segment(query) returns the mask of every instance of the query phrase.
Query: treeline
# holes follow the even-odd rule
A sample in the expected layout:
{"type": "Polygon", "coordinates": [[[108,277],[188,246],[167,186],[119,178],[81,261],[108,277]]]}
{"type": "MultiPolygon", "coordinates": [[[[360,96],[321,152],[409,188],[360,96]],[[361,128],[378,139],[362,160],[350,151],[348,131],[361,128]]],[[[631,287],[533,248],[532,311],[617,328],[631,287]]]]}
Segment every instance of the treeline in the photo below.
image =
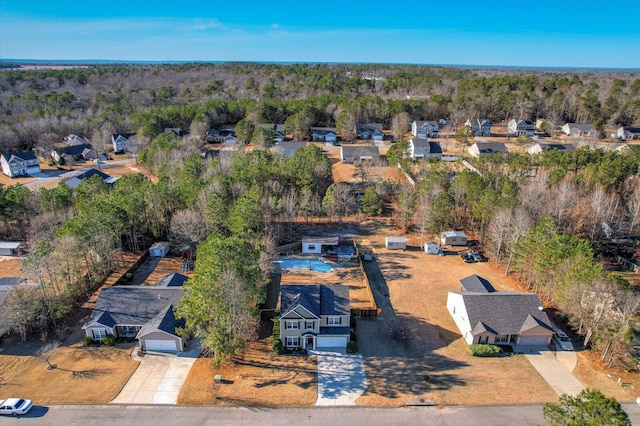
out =
{"type": "Polygon", "coordinates": [[[408,113],[411,120],[451,119],[457,128],[469,117],[483,116],[497,123],[517,116],[532,119],[543,117],[557,125],[567,122],[588,122],[596,124],[598,129],[640,123],[640,80],[632,73],[536,73],[524,71],[480,70],[401,65],[290,65],[235,63],[217,65],[199,63],[178,65],[92,66],[85,68],[34,71],[0,70],[0,108],[5,122],[0,129],[1,150],[44,147],[60,140],[69,133],[80,134],[90,139],[98,149],[108,148],[109,134],[116,132],[137,131],[142,125],[147,135],[156,136],[158,126],[191,128],[195,124],[199,135],[206,126],[233,125],[246,118],[255,123],[268,122],[282,123],[294,116],[293,122],[321,126],[337,126],[348,132],[351,122],[379,122],[391,128],[394,117],[403,112],[408,113]],[[303,111],[307,102],[314,105],[311,111],[303,111]],[[172,106],[174,110],[156,110],[172,106]]]}

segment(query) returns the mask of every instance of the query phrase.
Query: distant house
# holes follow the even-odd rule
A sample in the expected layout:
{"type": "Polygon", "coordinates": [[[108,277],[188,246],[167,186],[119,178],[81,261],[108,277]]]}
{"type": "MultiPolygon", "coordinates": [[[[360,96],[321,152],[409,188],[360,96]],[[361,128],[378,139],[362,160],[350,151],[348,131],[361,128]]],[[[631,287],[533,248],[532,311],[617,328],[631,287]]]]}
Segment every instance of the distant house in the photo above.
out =
{"type": "Polygon", "coordinates": [[[34,174],[40,173],[41,171],[37,157],[33,152],[19,152],[15,153],[8,153],[0,155],[0,162],[2,166],[2,170],[5,175],[11,177],[28,176],[34,174]]]}
{"type": "Polygon", "coordinates": [[[206,141],[210,143],[221,143],[229,145],[237,144],[238,140],[234,130],[232,129],[212,129],[207,132],[205,137],[206,141]]]}
{"type": "Polygon", "coordinates": [[[384,139],[384,134],[382,130],[382,124],[376,123],[356,123],[356,135],[357,139],[368,140],[376,140],[380,141],[384,139]]]}
{"type": "Polygon", "coordinates": [[[80,136],[73,134],[71,134],[64,138],[65,143],[69,145],[81,145],[88,144],[86,140],[80,136]]]}
{"type": "Polygon", "coordinates": [[[51,151],[51,156],[56,162],[60,162],[60,158],[65,158],[65,162],[69,163],[68,159],[72,159],[76,161],[81,160],[93,160],[98,158],[98,155],[91,145],[87,144],[80,144],[78,145],[71,145],[61,148],[56,148],[51,151]]]}
{"type": "Polygon", "coordinates": [[[178,304],[184,293],[183,287],[145,286],[114,286],[102,289],[88,322],[82,327],[86,335],[95,340],[101,341],[107,334],[116,337],[133,337],[138,339],[141,349],[148,351],[184,351],[185,339],[178,334],[178,329],[184,326],[184,320],[177,319],[174,314],[174,309],[178,304]]]}
{"type": "Polygon", "coordinates": [[[475,276],[465,278],[460,282],[464,291],[448,292],[447,308],[467,344],[496,344],[526,346],[544,346],[549,344],[554,332],[550,321],[546,313],[542,309],[538,295],[518,292],[496,292],[491,284],[483,278],[475,276]]]}
{"type": "Polygon", "coordinates": [[[476,118],[472,119],[468,119],[464,124],[469,127],[471,131],[474,136],[491,136],[491,124],[490,120],[482,118],[476,118]]]}
{"type": "Polygon", "coordinates": [[[529,154],[535,155],[546,151],[553,150],[557,150],[561,152],[571,152],[575,151],[576,147],[572,144],[552,143],[547,143],[539,142],[534,144],[530,147],[528,149],[529,154]]]}
{"type": "Polygon", "coordinates": [[[477,142],[472,145],[468,147],[468,153],[472,156],[478,158],[484,156],[491,155],[497,153],[506,154],[507,150],[506,146],[502,143],[492,142],[477,142]]]}
{"type": "Polygon", "coordinates": [[[92,168],[84,172],[75,176],[61,180],[69,187],[72,188],[77,188],[78,186],[83,180],[88,179],[94,176],[98,176],[102,179],[104,183],[111,185],[115,183],[119,178],[113,177],[95,168],[92,168]]]}
{"type": "Polygon", "coordinates": [[[437,138],[439,133],[439,125],[437,121],[413,121],[411,125],[411,132],[414,137],[423,139],[430,138],[437,138]]]}
{"type": "Polygon", "coordinates": [[[350,335],[350,308],[349,287],[338,284],[330,285],[283,285],[281,291],[280,310],[281,314],[278,319],[280,323],[280,338],[285,348],[302,348],[314,350],[318,348],[346,348],[350,335]]]}
{"type": "Polygon", "coordinates": [[[258,124],[257,126],[262,128],[266,128],[272,130],[274,133],[273,142],[278,143],[282,143],[285,139],[285,129],[284,124],[281,124],[270,123],[266,124],[258,124]]]}
{"type": "Polygon", "coordinates": [[[318,127],[310,127],[310,137],[312,141],[336,142],[337,138],[337,132],[336,128],[318,127]]]}
{"type": "Polygon", "coordinates": [[[347,146],[341,146],[341,161],[345,163],[353,163],[359,161],[371,161],[378,160],[380,156],[378,146],[360,145],[349,145],[347,146]]]}
{"type": "Polygon", "coordinates": [[[164,131],[165,134],[173,134],[179,137],[184,137],[189,135],[190,133],[189,131],[181,129],[182,128],[165,128],[164,131]]]}
{"type": "Polygon", "coordinates": [[[441,147],[439,143],[430,141],[427,139],[415,138],[411,138],[409,144],[408,151],[410,158],[414,159],[435,158],[442,159],[442,151],[441,147]]]}
{"type": "Polygon", "coordinates": [[[543,118],[537,118],[535,124],[535,128],[538,130],[543,131],[543,127],[545,127],[545,122],[547,127],[551,125],[551,122],[543,118]]]}
{"type": "Polygon", "coordinates": [[[119,133],[117,134],[112,134],[112,143],[114,152],[120,152],[131,151],[131,146],[137,144],[136,133],[119,133]]]}
{"type": "Polygon", "coordinates": [[[573,123],[567,123],[562,127],[562,131],[566,134],[575,137],[592,137],[597,135],[597,132],[593,124],[573,123]]]}
{"type": "Polygon", "coordinates": [[[511,136],[519,136],[523,135],[534,136],[535,132],[535,125],[532,121],[528,120],[520,119],[513,119],[508,122],[507,129],[507,134],[511,136]]]}
{"type": "Polygon", "coordinates": [[[631,140],[640,139],[640,127],[622,126],[617,131],[617,135],[618,139],[623,140],[631,140]]]}
{"type": "Polygon", "coordinates": [[[307,146],[307,142],[279,142],[271,148],[271,151],[285,158],[289,158],[294,155],[294,154],[298,149],[302,149],[307,146]]]}
{"type": "Polygon", "coordinates": [[[466,234],[460,231],[446,231],[441,233],[441,245],[460,246],[466,246],[468,241],[466,234]]]}

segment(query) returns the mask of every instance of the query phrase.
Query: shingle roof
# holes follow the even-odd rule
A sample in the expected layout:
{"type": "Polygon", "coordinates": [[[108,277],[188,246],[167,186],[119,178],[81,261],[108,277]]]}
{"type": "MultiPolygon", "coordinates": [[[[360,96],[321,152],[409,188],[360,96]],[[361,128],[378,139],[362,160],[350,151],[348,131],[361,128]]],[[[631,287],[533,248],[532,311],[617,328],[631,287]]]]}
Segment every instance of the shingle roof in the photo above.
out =
{"type": "Polygon", "coordinates": [[[91,145],[87,144],[79,144],[77,145],[70,145],[62,148],[56,149],[59,155],[64,154],[66,154],[76,156],[81,155],[85,149],[93,149],[91,145]]]}
{"type": "Polygon", "coordinates": [[[432,154],[441,154],[442,152],[442,150],[440,144],[437,142],[430,142],[432,141],[429,142],[430,152],[432,154]]]}
{"type": "Polygon", "coordinates": [[[474,274],[460,280],[463,290],[467,292],[484,293],[488,293],[495,292],[494,288],[488,280],[479,276],[474,274]]]}
{"type": "Polygon", "coordinates": [[[358,134],[367,132],[368,133],[373,133],[377,131],[382,131],[382,124],[378,123],[357,123],[356,126],[356,133],[359,133],[358,134]]]}
{"type": "Polygon", "coordinates": [[[153,332],[160,330],[178,337],[176,331],[176,327],[184,327],[185,321],[175,318],[173,305],[169,305],[143,326],[138,332],[137,337],[140,337],[153,332]]]}
{"type": "Polygon", "coordinates": [[[10,161],[12,156],[24,161],[33,160],[37,160],[37,159],[36,155],[32,152],[18,152],[14,153],[8,153],[2,154],[2,158],[3,156],[8,163],[10,161]]]}
{"type": "Polygon", "coordinates": [[[590,132],[595,131],[595,127],[593,124],[575,123],[567,123],[570,129],[574,129],[573,128],[577,129],[582,132],[590,132]]]}
{"type": "Polygon", "coordinates": [[[541,142],[541,143],[536,144],[539,145],[541,150],[545,151],[555,149],[561,151],[575,151],[576,147],[572,144],[550,143],[545,143],[541,142]]]}
{"type": "Polygon", "coordinates": [[[430,147],[428,139],[418,138],[412,138],[411,140],[413,144],[414,147],[421,148],[426,148],[430,147]]]}
{"type": "Polygon", "coordinates": [[[348,315],[350,312],[349,288],[342,285],[320,285],[320,315],[348,315]]]}
{"type": "Polygon", "coordinates": [[[475,143],[480,153],[486,154],[497,153],[497,152],[502,153],[506,153],[507,149],[503,143],[493,142],[477,142],[475,143]]]}
{"type": "Polygon", "coordinates": [[[183,286],[184,282],[188,281],[188,277],[179,273],[172,273],[163,277],[158,281],[157,286],[160,287],[178,287],[183,286]]]}
{"type": "Polygon", "coordinates": [[[379,150],[377,146],[361,145],[345,145],[341,146],[343,159],[345,157],[366,156],[370,156],[374,158],[379,157],[379,150]]]}
{"type": "Polygon", "coordinates": [[[281,287],[281,316],[283,316],[297,306],[300,305],[318,317],[321,315],[348,315],[350,310],[349,287],[337,284],[331,285],[286,285],[281,287]]]}
{"type": "Polygon", "coordinates": [[[481,323],[483,327],[488,328],[499,334],[518,334],[523,330],[538,325],[553,331],[547,314],[539,309],[541,305],[539,298],[534,294],[514,292],[472,293],[466,292],[453,292],[462,295],[469,322],[474,329],[481,323]]]}
{"type": "Polygon", "coordinates": [[[336,128],[315,127],[314,127],[310,127],[310,133],[318,135],[325,135],[329,133],[333,133],[336,134],[337,130],[336,128]]]}

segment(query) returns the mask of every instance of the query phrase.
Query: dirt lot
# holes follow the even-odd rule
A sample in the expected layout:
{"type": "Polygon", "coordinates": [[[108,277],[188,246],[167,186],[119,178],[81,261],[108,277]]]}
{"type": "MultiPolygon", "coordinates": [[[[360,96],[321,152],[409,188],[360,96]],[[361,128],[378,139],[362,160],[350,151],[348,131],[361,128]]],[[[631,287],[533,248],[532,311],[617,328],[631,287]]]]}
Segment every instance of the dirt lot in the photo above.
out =
{"type": "Polygon", "coordinates": [[[21,269],[22,265],[22,258],[18,257],[8,256],[0,256],[0,277],[20,277],[24,275],[21,269]]]}
{"type": "Polygon", "coordinates": [[[271,350],[271,338],[267,338],[252,344],[235,359],[235,363],[228,363],[216,370],[212,369],[210,358],[201,358],[196,360],[181,390],[177,404],[203,404],[233,406],[304,406],[313,405],[317,398],[317,369],[315,357],[293,356],[276,356],[271,350]],[[222,375],[223,383],[215,383],[214,379],[215,375],[222,375]]]}

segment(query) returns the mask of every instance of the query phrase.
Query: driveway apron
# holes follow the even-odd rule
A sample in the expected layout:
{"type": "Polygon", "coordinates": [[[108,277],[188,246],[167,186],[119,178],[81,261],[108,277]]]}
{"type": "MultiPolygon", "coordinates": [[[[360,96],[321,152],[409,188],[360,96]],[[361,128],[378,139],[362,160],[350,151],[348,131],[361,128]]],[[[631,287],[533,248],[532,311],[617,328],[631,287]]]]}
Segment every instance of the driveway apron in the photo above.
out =
{"type": "Polygon", "coordinates": [[[317,406],[328,406],[355,405],[355,401],[363,394],[367,387],[362,356],[358,354],[356,355],[348,355],[344,353],[344,349],[328,349],[321,351],[311,351],[317,356],[318,374],[318,397],[316,403],[317,406]]]}
{"type": "Polygon", "coordinates": [[[525,354],[526,357],[532,365],[547,382],[558,395],[566,394],[574,396],[580,393],[585,388],[582,384],[571,372],[575,366],[570,359],[563,359],[562,363],[551,351],[546,348],[542,348],[539,350],[533,350],[529,353],[525,354]]]}

